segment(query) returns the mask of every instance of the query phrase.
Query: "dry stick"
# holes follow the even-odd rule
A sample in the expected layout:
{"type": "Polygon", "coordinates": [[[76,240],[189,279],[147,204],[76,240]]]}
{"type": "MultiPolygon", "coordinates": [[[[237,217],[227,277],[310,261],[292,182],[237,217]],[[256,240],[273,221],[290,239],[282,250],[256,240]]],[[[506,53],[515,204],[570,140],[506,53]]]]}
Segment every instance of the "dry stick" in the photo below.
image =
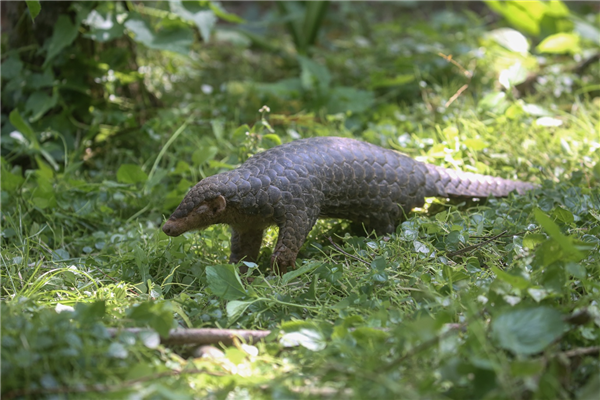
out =
{"type": "Polygon", "coordinates": [[[476,249],[480,247],[482,247],[499,238],[507,232],[506,230],[499,234],[494,236],[487,240],[480,243],[468,246],[462,249],[457,250],[452,252],[448,252],[447,254],[450,258],[451,257],[471,251],[476,249]]]}
{"type": "Polygon", "coordinates": [[[560,354],[570,358],[581,356],[590,355],[596,355],[600,354],[600,346],[591,346],[593,347],[577,348],[559,353],[560,354]]]}
{"type": "Polygon", "coordinates": [[[468,83],[464,85],[460,88],[458,90],[444,105],[446,108],[454,102],[468,87],[473,75],[470,71],[466,70],[463,66],[452,58],[452,55],[446,55],[442,53],[438,53],[438,55],[459,68],[465,75],[468,79],[468,83]]]}
{"type": "Polygon", "coordinates": [[[445,104],[445,106],[446,108],[454,102],[469,86],[467,83],[460,88],[458,90],[445,104]]]}
{"type": "MultiPolygon", "coordinates": [[[[507,231],[505,230],[504,232],[499,235],[495,236],[498,237],[507,237],[520,236],[528,232],[529,231],[523,231],[516,233],[506,233],[507,231]]],[[[488,235],[487,235],[485,236],[470,236],[470,238],[475,239],[487,239],[493,237],[488,235]]]]}
{"type": "Polygon", "coordinates": [[[398,366],[404,362],[407,359],[432,346],[436,344],[443,338],[449,334],[453,332],[458,330],[462,330],[466,328],[466,322],[461,324],[452,324],[448,326],[449,329],[424,342],[423,342],[409,350],[405,354],[398,358],[388,363],[382,365],[378,370],[380,372],[384,370],[389,370],[398,366]]]}
{"type": "Polygon", "coordinates": [[[178,376],[196,374],[206,374],[214,376],[225,376],[229,374],[212,372],[200,369],[189,369],[191,370],[169,371],[155,374],[127,381],[117,385],[105,385],[99,384],[71,387],[38,388],[36,389],[17,389],[4,394],[3,399],[9,399],[26,396],[57,394],[99,392],[112,392],[141,383],[154,380],[165,377],[178,376]]]}
{"type": "Polygon", "coordinates": [[[357,256],[350,254],[343,250],[340,246],[335,243],[334,242],[331,237],[328,237],[329,240],[333,246],[335,248],[343,254],[347,256],[355,259],[366,264],[366,265],[370,266],[371,264],[367,261],[357,256]]]}
{"type": "MultiPolygon", "coordinates": [[[[193,344],[197,345],[222,343],[226,345],[232,345],[235,338],[239,338],[247,342],[253,343],[265,338],[272,332],[269,330],[244,330],[207,328],[197,329],[189,328],[191,329],[174,329],[170,330],[168,337],[161,337],[161,344],[172,345],[193,344]]],[[[126,332],[135,334],[143,332],[153,332],[152,330],[144,328],[108,328],[109,334],[114,337],[121,332],[126,332]]]]}

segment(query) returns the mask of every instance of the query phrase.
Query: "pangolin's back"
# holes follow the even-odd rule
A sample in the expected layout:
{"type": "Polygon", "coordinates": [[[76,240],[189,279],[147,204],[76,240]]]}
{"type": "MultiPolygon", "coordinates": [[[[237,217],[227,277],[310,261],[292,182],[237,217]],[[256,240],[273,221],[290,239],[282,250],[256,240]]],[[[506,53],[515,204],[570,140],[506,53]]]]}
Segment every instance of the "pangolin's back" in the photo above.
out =
{"type": "Polygon", "coordinates": [[[270,149],[249,159],[241,168],[248,177],[264,175],[269,176],[270,184],[279,188],[284,194],[284,200],[292,201],[297,197],[319,205],[321,217],[333,217],[357,220],[370,216],[374,218],[383,213],[395,220],[400,215],[399,205],[406,211],[424,205],[424,197],[435,196],[451,197],[464,196],[469,197],[506,196],[511,191],[516,190],[520,192],[533,188],[532,184],[487,176],[451,170],[419,162],[403,154],[368,143],[352,139],[333,137],[318,137],[299,140],[270,149]]]}

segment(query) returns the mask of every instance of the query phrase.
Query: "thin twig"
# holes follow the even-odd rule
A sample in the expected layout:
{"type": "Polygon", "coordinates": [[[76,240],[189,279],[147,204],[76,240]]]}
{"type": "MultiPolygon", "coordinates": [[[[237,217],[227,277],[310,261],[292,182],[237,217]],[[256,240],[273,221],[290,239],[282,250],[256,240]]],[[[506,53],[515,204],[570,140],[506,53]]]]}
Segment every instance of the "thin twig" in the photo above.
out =
{"type": "Polygon", "coordinates": [[[357,256],[350,254],[345,251],[338,245],[333,241],[331,237],[328,237],[329,240],[334,248],[335,248],[340,252],[345,255],[352,258],[364,263],[369,266],[371,265],[371,263],[357,256]]]}
{"type": "Polygon", "coordinates": [[[388,363],[382,365],[378,370],[381,371],[393,369],[403,363],[407,359],[417,354],[438,343],[440,339],[444,338],[447,335],[452,332],[465,329],[467,324],[463,323],[464,324],[449,324],[447,330],[436,336],[426,341],[419,344],[408,351],[400,357],[388,363]]]}
{"type": "Polygon", "coordinates": [[[453,64],[459,68],[469,79],[472,77],[472,73],[464,68],[463,66],[453,59],[452,55],[446,55],[440,52],[438,55],[443,58],[447,61],[453,64]]]}
{"type": "Polygon", "coordinates": [[[480,243],[468,246],[462,249],[457,250],[452,252],[448,252],[447,254],[450,258],[451,257],[462,254],[468,252],[469,252],[490,243],[499,238],[503,236],[507,231],[504,231],[498,235],[496,235],[487,240],[480,243]]]}
{"type": "Polygon", "coordinates": [[[600,354],[600,346],[591,346],[593,347],[577,348],[559,353],[561,355],[563,355],[569,358],[571,358],[588,355],[596,355],[600,354]]]}
{"type": "Polygon", "coordinates": [[[460,88],[458,90],[445,104],[445,106],[446,108],[454,102],[469,86],[467,83],[460,88]]]}

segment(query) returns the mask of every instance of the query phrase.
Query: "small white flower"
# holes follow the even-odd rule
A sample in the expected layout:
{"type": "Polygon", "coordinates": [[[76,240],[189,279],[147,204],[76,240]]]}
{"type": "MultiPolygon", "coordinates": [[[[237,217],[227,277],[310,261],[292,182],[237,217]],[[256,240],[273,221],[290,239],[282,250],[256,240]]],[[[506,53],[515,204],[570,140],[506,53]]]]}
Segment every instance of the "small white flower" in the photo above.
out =
{"type": "Polygon", "coordinates": [[[257,347],[245,344],[241,344],[241,346],[242,350],[251,356],[257,356],[259,352],[257,347]]]}
{"type": "Polygon", "coordinates": [[[58,313],[60,313],[65,311],[74,312],[74,308],[70,306],[63,305],[59,303],[58,302],[54,310],[58,313]]]}

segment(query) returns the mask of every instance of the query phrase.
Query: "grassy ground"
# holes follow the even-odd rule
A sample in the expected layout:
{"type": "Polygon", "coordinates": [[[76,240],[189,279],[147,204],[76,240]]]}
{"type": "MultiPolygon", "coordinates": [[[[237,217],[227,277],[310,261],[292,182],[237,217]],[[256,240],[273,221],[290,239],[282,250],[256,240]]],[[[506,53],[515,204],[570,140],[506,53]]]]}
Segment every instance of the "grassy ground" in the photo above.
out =
{"type": "Polygon", "coordinates": [[[590,399],[600,386],[598,360],[600,247],[600,121],[597,68],[579,76],[572,72],[578,57],[549,55],[551,69],[534,56],[512,53],[490,38],[485,18],[464,11],[422,20],[405,16],[365,27],[351,18],[352,35],[341,35],[333,28],[311,60],[295,62],[273,53],[257,51],[242,40],[223,41],[199,47],[191,58],[148,51],[138,56],[147,69],[147,83],[167,106],[125,136],[111,134],[110,115],[97,116],[108,133],[66,158],[58,173],[42,161],[26,172],[2,159],[2,392],[10,399],[21,395],[96,398],[283,398],[590,399]],[[301,251],[296,270],[282,277],[272,276],[267,265],[278,232],[272,228],[266,236],[258,263],[239,279],[237,269],[226,264],[229,251],[229,229],[220,226],[170,239],[159,228],[193,184],[203,177],[232,168],[256,152],[293,139],[320,135],[348,136],[399,150],[421,160],[452,168],[538,183],[541,187],[525,195],[465,204],[431,199],[423,210],[415,210],[390,238],[351,236],[344,221],[320,221],[301,251]],[[211,327],[273,330],[272,336],[254,347],[243,344],[225,348],[220,356],[200,358],[191,348],[158,346],[156,333],[108,335],[107,327],[148,327],[162,334],[175,327],[211,327]],[[501,86],[499,74],[518,60],[541,78],[529,92],[501,86]],[[454,64],[436,53],[453,54],[454,64]],[[257,111],[266,103],[271,112],[257,111]]]}

